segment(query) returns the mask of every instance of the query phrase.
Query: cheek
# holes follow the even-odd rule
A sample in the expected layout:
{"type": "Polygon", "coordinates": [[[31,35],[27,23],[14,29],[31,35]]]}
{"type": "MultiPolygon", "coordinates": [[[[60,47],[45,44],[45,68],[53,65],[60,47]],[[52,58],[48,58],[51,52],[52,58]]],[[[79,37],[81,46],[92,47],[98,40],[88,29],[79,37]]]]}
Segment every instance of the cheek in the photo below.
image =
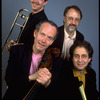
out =
{"type": "Polygon", "coordinates": [[[85,60],[84,61],[84,62],[89,63],[89,60],[87,59],[85,60]]]}
{"type": "Polygon", "coordinates": [[[76,23],[77,28],[79,25],[79,23],[76,23]]]}
{"type": "Polygon", "coordinates": [[[87,66],[90,61],[88,60],[87,60],[85,61],[86,63],[87,66]]]}
{"type": "Polygon", "coordinates": [[[37,40],[42,40],[43,39],[38,33],[36,36],[37,40]]]}
{"type": "Polygon", "coordinates": [[[47,46],[51,45],[51,42],[47,41],[46,44],[47,46]]]}
{"type": "Polygon", "coordinates": [[[72,60],[73,62],[77,62],[77,60],[73,58],[72,60]]]}

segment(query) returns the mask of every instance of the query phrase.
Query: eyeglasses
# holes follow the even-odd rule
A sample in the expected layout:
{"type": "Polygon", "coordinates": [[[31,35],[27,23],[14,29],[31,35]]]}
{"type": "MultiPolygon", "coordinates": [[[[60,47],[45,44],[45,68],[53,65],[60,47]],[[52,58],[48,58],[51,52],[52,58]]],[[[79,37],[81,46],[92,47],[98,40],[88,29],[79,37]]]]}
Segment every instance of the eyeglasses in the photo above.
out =
{"type": "Polygon", "coordinates": [[[80,19],[79,18],[75,18],[75,19],[72,17],[68,17],[66,16],[69,21],[71,21],[75,20],[75,22],[79,23],[80,19]]]}
{"type": "Polygon", "coordinates": [[[76,59],[81,59],[79,58],[83,59],[87,59],[88,57],[88,55],[84,54],[81,55],[81,56],[77,54],[75,54],[72,56],[76,59]]]}

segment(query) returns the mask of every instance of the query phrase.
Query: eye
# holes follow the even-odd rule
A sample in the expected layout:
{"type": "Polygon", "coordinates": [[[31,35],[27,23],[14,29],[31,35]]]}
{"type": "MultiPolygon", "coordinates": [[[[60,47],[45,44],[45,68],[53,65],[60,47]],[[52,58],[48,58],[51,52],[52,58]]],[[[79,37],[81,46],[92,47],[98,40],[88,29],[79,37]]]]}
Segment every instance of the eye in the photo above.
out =
{"type": "Polygon", "coordinates": [[[74,19],[71,17],[67,17],[69,21],[72,21],[74,19]]]}
{"type": "Polygon", "coordinates": [[[78,56],[80,55],[76,54],[74,56],[76,59],[80,57],[78,56]]]}
{"type": "Polygon", "coordinates": [[[48,41],[53,41],[54,39],[55,38],[49,37],[48,36],[48,41]]]}
{"type": "Polygon", "coordinates": [[[75,21],[78,22],[81,20],[78,18],[76,18],[75,21]]]}
{"type": "Polygon", "coordinates": [[[44,33],[40,33],[41,36],[45,36],[45,34],[44,33]]]}
{"type": "Polygon", "coordinates": [[[83,53],[82,58],[84,58],[84,59],[88,57],[88,56],[84,54],[83,53]]]}
{"type": "Polygon", "coordinates": [[[75,19],[72,17],[67,17],[69,21],[71,21],[76,20],[74,21],[79,22],[81,20],[79,18],[75,18],[75,19]]]}

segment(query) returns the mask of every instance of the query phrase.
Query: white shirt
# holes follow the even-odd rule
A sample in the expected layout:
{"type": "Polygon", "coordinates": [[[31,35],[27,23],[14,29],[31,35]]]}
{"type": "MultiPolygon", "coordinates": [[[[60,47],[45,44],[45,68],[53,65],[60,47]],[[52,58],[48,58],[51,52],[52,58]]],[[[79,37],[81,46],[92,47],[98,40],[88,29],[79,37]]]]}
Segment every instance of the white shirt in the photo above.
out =
{"type": "Polygon", "coordinates": [[[69,49],[72,45],[74,42],[76,35],[76,30],[74,33],[72,37],[70,37],[70,36],[66,31],[64,28],[64,40],[63,44],[62,55],[61,56],[64,60],[67,56],[67,59],[69,59],[69,49]]]}

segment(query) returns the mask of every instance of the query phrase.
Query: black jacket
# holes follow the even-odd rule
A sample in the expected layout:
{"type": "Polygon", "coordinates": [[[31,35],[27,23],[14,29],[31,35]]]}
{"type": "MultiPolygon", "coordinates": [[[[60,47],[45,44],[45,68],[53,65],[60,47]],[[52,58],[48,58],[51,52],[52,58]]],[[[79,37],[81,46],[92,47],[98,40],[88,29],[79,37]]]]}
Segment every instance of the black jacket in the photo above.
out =
{"type": "Polygon", "coordinates": [[[40,12],[33,15],[32,16],[32,12],[30,15],[27,23],[23,31],[19,41],[20,43],[24,43],[30,45],[34,44],[33,43],[33,33],[36,26],[39,22],[44,20],[48,20],[48,19],[43,9],[41,12],[40,10],[40,12]]]}
{"type": "MultiPolygon", "coordinates": [[[[6,75],[5,77],[6,83],[8,87],[8,88],[4,96],[3,100],[22,100],[28,92],[32,86],[33,86],[34,82],[29,82],[28,75],[29,77],[29,73],[32,57],[32,50],[31,48],[27,48],[27,46],[21,45],[14,45],[16,46],[12,46],[10,52],[9,60],[8,61],[8,65],[6,71],[6,75]]],[[[51,93],[48,91],[53,91],[53,87],[55,87],[56,83],[56,81],[59,77],[60,70],[61,68],[60,57],[55,58],[54,56],[53,59],[53,65],[51,70],[50,70],[52,74],[52,81],[49,87],[47,88],[43,87],[45,86],[40,86],[40,87],[35,89],[34,92],[35,94],[36,92],[35,99],[33,100],[41,100],[41,99],[45,100],[49,100],[49,98],[47,99],[48,96],[52,96],[47,93],[51,93]]]]}
{"type": "MultiPolygon", "coordinates": [[[[64,99],[68,100],[66,99],[69,98],[69,100],[82,100],[82,99],[79,89],[79,82],[78,77],[74,77],[72,69],[72,65],[69,65],[65,62],[62,67],[62,71],[60,76],[58,88],[61,90],[57,93],[57,94],[61,95],[58,97],[64,99]],[[62,91],[64,92],[61,92],[62,91]]],[[[85,86],[85,92],[87,99],[88,100],[99,100],[98,97],[99,96],[98,93],[96,85],[96,74],[94,70],[90,67],[88,68],[87,69],[87,74],[85,76],[85,83],[86,81],[85,86]]]]}
{"type": "MultiPolygon", "coordinates": [[[[52,47],[56,47],[60,49],[61,53],[62,53],[63,44],[64,40],[64,26],[60,26],[58,29],[58,35],[56,39],[52,45],[50,46],[52,47]]],[[[76,41],[80,41],[84,40],[84,38],[83,34],[81,34],[77,29],[76,31],[76,36],[75,43],[76,41]]]]}

